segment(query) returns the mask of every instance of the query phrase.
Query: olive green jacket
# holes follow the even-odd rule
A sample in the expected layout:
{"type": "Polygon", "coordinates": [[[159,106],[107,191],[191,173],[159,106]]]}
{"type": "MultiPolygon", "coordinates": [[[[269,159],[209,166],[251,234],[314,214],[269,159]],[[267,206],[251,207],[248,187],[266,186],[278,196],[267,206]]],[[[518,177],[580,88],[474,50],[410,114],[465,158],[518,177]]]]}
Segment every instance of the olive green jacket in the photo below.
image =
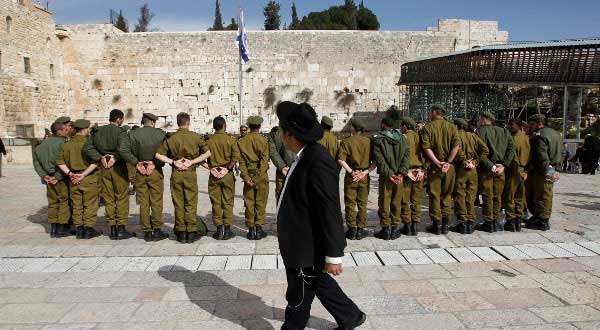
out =
{"type": "Polygon", "coordinates": [[[166,133],[159,129],[148,126],[145,126],[131,131],[127,134],[121,135],[119,143],[119,152],[122,158],[129,164],[135,166],[140,162],[153,161],[156,167],[161,168],[165,164],[155,159],[155,155],[159,147],[162,145],[166,138],[166,133]]]}
{"type": "Polygon", "coordinates": [[[487,160],[489,154],[489,150],[484,142],[477,134],[463,131],[459,131],[460,143],[461,147],[459,152],[455,160],[455,165],[462,167],[465,165],[468,160],[472,160],[476,166],[481,163],[487,160]]]}
{"type": "MultiPolygon", "coordinates": [[[[434,119],[424,126],[420,133],[421,141],[421,146],[423,150],[430,149],[441,163],[442,162],[447,161],[453,148],[459,145],[459,140],[458,131],[455,125],[442,118],[434,119]]],[[[427,158],[428,163],[432,161],[427,158]]]]}
{"type": "Polygon", "coordinates": [[[95,162],[100,161],[101,157],[108,154],[113,155],[116,157],[117,164],[125,165],[125,162],[120,155],[119,140],[125,138],[121,136],[127,134],[126,128],[121,127],[110,124],[93,129],[87,142],[84,146],[83,149],[84,154],[90,159],[95,162]]]}
{"type": "Polygon", "coordinates": [[[486,169],[491,170],[495,164],[501,164],[508,169],[515,155],[515,145],[511,134],[508,129],[492,125],[486,125],[480,127],[477,131],[478,135],[482,138],[488,148],[489,152],[487,159],[483,159],[481,165],[486,169]]]}
{"type": "Polygon", "coordinates": [[[555,130],[549,127],[543,127],[534,134],[532,145],[532,153],[529,168],[533,170],[545,171],[547,167],[551,165],[556,168],[561,168],[563,159],[565,155],[565,149],[564,151],[562,136],[555,130]]]}
{"type": "Polygon", "coordinates": [[[377,167],[377,172],[382,177],[388,178],[397,174],[407,175],[409,168],[409,160],[410,152],[408,144],[405,137],[401,133],[396,130],[386,130],[378,133],[372,138],[371,149],[372,158],[377,167]]]}
{"type": "Polygon", "coordinates": [[[245,182],[251,179],[266,175],[268,170],[269,150],[268,141],[261,134],[252,132],[237,141],[240,155],[239,161],[240,169],[240,176],[245,182]]]}
{"type": "Polygon", "coordinates": [[[277,169],[279,171],[286,167],[290,167],[295,159],[295,153],[288,151],[284,148],[283,142],[280,135],[279,127],[274,127],[268,135],[269,150],[269,154],[271,161],[277,169]]]}
{"type": "Polygon", "coordinates": [[[83,149],[89,139],[88,137],[80,135],[76,135],[68,141],[62,144],[56,159],[56,165],[64,165],[68,167],[70,171],[76,172],[80,172],[86,170],[91,164],[96,163],[84,154],[83,149]]]}
{"type": "Polygon", "coordinates": [[[65,177],[56,164],[56,159],[62,145],[67,141],[65,137],[51,136],[43,141],[39,146],[37,146],[33,154],[33,164],[36,172],[42,179],[46,176],[54,177],[58,180],[61,180],[65,177]]]}
{"type": "Polygon", "coordinates": [[[521,175],[524,174],[530,160],[531,154],[531,149],[529,137],[524,133],[521,130],[513,134],[513,139],[515,143],[515,156],[511,164],[511,168],[521,175]]]}
{"type": "Polygon", "coordinates": [[[418,168],[422,168],[424,164],[424,157],[419,134],[412,130],[409,130],[405,135],[406,139],[409,149],[409,169],[418,168]]]}

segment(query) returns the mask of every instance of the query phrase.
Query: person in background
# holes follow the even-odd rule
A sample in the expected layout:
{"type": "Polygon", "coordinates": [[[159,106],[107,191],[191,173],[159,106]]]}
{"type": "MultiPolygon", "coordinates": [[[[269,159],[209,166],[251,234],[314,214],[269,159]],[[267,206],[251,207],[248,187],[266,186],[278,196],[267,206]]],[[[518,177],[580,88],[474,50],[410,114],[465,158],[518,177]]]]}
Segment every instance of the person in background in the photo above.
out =
{"type": "Polygon", "coordinates": [[[317,142],[322,145],[326,148],[332,157],[332,158],[337,159],[338,152],[339,148],[339,142],[336,136],[332,134],[333,121],[330,117],[324,116],[321,121],[321,126],[324,131],[324,137],[317,142]]]}

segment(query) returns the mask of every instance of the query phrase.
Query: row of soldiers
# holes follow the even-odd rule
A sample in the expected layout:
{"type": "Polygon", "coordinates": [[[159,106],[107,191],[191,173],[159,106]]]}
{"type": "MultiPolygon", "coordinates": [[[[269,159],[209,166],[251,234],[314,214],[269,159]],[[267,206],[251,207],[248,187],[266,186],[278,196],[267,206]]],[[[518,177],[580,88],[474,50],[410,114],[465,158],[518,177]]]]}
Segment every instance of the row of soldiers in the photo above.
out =
{"type": "MultiPolygon", "coordinates": [[[[214,135],[207,140],[189,130],[190,116],[181,112],[177,117],[178,130],[169,136],[155,126],[158,117],[147,112],[143,115],[141,128],[129,131],[122,126],[124,116],[120,110],[112,110],[107,125],[90,130],[90,121],[60,117],[52,126],[52,135],[34,151],[34,167],[47,186],[48,216],[51,237],[63,237],[71,234],[70,218],[76,229],[76,238],[92,238],[102,234],[95,229],[99,190],[104,198],[111,240],[126,239],[134,236],[126,230],[129,213],[129,177],[126,164],[135,168],[135,183],[140,211],[140,225],[146,241],[157,241],[169,237],[162,230],[164,179],[162,168],[166,163],[173,167],[170,184],[175,214],[175,234],[181,243],[190,243],[199,239],[197,216],[198,189],[196,169],[201,166],[210,171],[208,190],[212,206],[213,222],[217,229],[213,237],[219,240],[232,239],[233,208],[235,189],[235,170],[239,169],[244,185],[245,214],[248,239],[259,240],[265,237],[266,206],[269,192],[268,163],[270,159],[276,168],[276,195],[278,199],[287,174],[295,158],[294,154],[285,150],[277,126],[265,138],[260,133],[263,118],[256,116],[248,118],[249,133],[243,132],[239,139],[227,135],[225,118],[217,117],[213,120],[214,135]]],[[[331,132],[333,121],[326,116],[321,120],[326,133],[320,143],[327,149],[345,171],[344,188],[348,240],[366,238],[366,214],[370,183],[369,173],[376,169],[379,174],[379,214],[382,228],[375,237],[388,240],[404,235],[416,235],[421,211],[424,183],[427,177],[432,224],[427,230],[435,234],[447,233],[454,199],[458,223],[450,229],[463,234],[472,233],[476,227],[474,203],[479,186],[483,197],[484,223],[476,228],[490,232],[496,231],[501,205],[507,210],[506,230],[520,230],[525,204],[525,182],[529,183],[529,209],[534,216],[529,223],[530,228],[547,229],[552,197],[552,186],[545,174],[546,167],[555,166],[555,157],[562,152],[560,138],[553,130],[544,127],[544,118],[537,116],[531,117],[530,126],[535,126],[533,157],[529,157],[529,138],[522,133],[522,122],[515,120],[511,121],[512,136],[507,130],[493,125],[493,116],[487,112],[481,115],[477,134],[469,132],[465,120],[446,121],[442,106],[433,106],[430,121],[418,134],[413,119],[402,118],[397,110],[389,111],[381,123],[381,132],[370,138],[364,134],[365,124],[358,119],[351,120],[352,136],[340,142],[331,132]]]]}

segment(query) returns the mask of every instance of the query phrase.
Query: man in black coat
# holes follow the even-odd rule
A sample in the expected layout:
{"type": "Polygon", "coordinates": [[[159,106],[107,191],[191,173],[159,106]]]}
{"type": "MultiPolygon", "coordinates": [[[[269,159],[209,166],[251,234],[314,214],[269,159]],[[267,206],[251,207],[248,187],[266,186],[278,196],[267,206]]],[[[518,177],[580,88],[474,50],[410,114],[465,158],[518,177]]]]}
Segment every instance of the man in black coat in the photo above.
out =
{"type": "Polygon", "coordinates": [[[338,177],[339,173],[337,165],[326,149],[316,142],[323,137],[323,131],[317,120],[317,116],[313,108],[306,103],[300,104],[289,102],[283,102],[276,108],[280,123],[282,140],[286,149],[297,154],[296,158],[289,171],[277,204],[277,213],[279,246],[286,270],[288,286],[286,297],[288,304],[285,313],[285,321],[281,330],[297,330],[304,329],[310,317],[310,309],[315,295],[335,319],[340,329],[355,329],[365,322],[366,316],[343,292],[331,275],[336,276],[342,274],[342,259],[346,244],[340,202],[338,177]]]}

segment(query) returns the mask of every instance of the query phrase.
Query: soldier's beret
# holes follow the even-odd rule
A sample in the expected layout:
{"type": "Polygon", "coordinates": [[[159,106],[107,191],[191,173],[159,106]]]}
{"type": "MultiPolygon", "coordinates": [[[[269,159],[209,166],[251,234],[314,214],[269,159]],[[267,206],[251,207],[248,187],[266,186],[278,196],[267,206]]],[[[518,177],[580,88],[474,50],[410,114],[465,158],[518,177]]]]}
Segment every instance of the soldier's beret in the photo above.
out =
{"type": "Polygon", "coordinates": [[[455,119],[454,119],[453,123],[458,127],[461,129],[468,127],[468,124],[466,120],[459,118],[455,119]]]}
{"type": "Polygon", "coordinates": [[[141,117],[149,119],[155,122],[158,120],[158,117],[155,115],[151,113],[143,113],[143,116],[141,117]]]}
{"type": "Polygon", "coordinates": [[[542,114],[535,114],[529,117],[529,121],[542,121],[542,122],[546,120],[546,117],[542,114]]]}
{"type": "Polygon", "coordinates": [[[411,129],[414,129],[416,127],[416,123],[415,122],[412,118],[408,117],[404,117],[402,120],[402,124],[406,126],[411,129]]]}
{"type": "Polygon", "coordinates": [[[432,110],[438,110],[442,112],[443,113],[447,112],[446,111],[445,107],[440,104],[433,104],[432,106],[432,110]]]}
{"type": "Polygon", "coordinates": [[[58,123],[65,124],[71,122],[71,118],[66,116],[62,116],[58,118],[57,118],[54,123],[58,123]]]}
{"type": "Polygon", "coordinates": [[[263,118],[259,116],[252,116],[248,118],[247,123],[249,125],[253,126],[257,126],[262,125],[263,121],[263,118]]]}
{"type": "Polygon", "coordinates": [[[83,119],[79,119],[74,122],[73,127],[77,129],[82,129],[89,128],[91,123],[89,122],[91,121],[83,119]]]}
{"type": "Polygon", "coordinates": [[[485,111],[481,113],[480,112],[480,117],[482,117],[492,121],[495,121],[495,117],[491,112],[485,111]]]}
{"type": "Polygon", "coordinates": [[[322,125],[326,125],[327,126],[332,127],[334,126],[332,118],[331,118],[327,116],[323,116],[321,122],[322,125]]]}
{"type": "Polygon", "coordinates": [[[358,118],[352,118],[350,122],[351,125],[357,130],[364,130],[366,127],[365,123],[360,119],[358,118]]]}

